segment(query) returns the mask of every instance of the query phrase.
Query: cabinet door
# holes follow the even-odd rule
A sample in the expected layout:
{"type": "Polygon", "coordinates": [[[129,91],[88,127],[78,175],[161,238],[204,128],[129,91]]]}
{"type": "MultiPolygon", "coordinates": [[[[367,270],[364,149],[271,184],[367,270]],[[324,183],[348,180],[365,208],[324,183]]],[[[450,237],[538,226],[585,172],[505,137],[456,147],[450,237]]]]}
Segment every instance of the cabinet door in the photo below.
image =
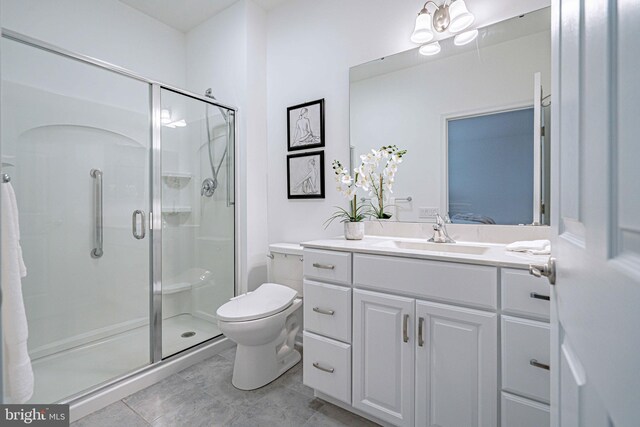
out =
{"type": "Polygon", "coordinates": [[[416,426],[467,427],[495,427],[497,423],[497,314],[436,303],[416,301],[416,426]]]}
{"type": "Polygon", "coordinates": [[[413,426],[414,410],[414,299],[355,289],[353,295],[353,407],[398,426],[413,426]]]}

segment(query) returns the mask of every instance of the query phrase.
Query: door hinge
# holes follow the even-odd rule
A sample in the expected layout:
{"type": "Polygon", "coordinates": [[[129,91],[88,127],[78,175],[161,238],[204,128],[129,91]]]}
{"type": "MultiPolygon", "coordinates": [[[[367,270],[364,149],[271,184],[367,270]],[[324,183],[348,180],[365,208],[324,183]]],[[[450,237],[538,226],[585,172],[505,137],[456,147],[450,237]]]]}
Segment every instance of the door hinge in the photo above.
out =
{"type": "Polygon", "coordinates": [[[545,135],[545,126],[541,126],[540,131],[541,138],[542,137],[546,136],[545,135]]]}

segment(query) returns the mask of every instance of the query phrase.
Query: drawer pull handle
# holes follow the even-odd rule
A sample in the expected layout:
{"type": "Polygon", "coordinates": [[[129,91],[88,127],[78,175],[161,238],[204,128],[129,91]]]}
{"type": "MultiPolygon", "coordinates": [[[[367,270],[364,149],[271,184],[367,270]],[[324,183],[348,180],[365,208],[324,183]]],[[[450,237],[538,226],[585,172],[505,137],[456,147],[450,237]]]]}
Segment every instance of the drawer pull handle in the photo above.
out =
{"type": "Polygon", "coordinates": [[[531,298],[544,300],[549,301],[550,301],[550,296],[540,294],[533,292],[531,292],[530,295],[531,298]]]}
{"type": "Polygon", "coordinates": [[[319,313],[319,314],[330,315],[334,315],[334,310],[328,310],[322,309],[318,307],[313,307],[313,311],[319,313]]]}
{"type": "Polygon", "coordinates": [[[421,317],[419,318],[418,329],[418,346],[423,348],[424,344],[424,339],[423,334],[425,319],[421,317]]]}
{"type": "Polygon", "coordinates": [[[406,343],[409,341],[408,331],[408,327],[409,315],[407,314],[405,314],[403,320],[403,342],[406,343]]]}
{"type": "Polygon", "coordinates": [[[313,267],[319,268],[322,269],[327,269],[331,270],[335,269],[335,266],[330,264],[313,263],[313,267]]]}
{"type": "Polygon", "coordinates": [[[530,363],[530,365],[535,367],[547,370],[550,370],[550,366],[546,364],[540,363],[535,359],[531,359],[529,363],[530,363]]]}
{"type": "Polygon", "coordinates": [[[328,373],[332,373],[334,372],[334,368],[328,368],[321,366],[318,362],[314,362],[313,365],[315,368],[328,373]]]}

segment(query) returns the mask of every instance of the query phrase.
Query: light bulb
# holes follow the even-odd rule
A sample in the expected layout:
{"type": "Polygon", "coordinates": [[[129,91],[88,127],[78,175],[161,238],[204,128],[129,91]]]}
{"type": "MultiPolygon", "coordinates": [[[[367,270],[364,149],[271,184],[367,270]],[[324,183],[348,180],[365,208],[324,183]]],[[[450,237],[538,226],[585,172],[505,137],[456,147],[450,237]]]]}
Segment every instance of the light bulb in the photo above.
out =
{"type": "Polygon", "coordinates": [[[416,23],[415,28],[411,36],[411,41],[420,44],[425,43],[431,41],[434,37],[432,29],[431,15],[423,9],[420,13],[416,19],[416,23]]]}
{"type": "Polygon", "coordinates": [[[474,22],[475,18],[468,10],[464,1],[465,0],[456,0],[449,6],[450,22],[448,29],[452,33],[456,33],[462,31],[470,26],[474,22]]]}
{"type": "Polygon", "coordinates": [[[459,34],[454,37],[454,44],[457,46],[461,46],[469,43],[477,38],[478,34],[478,30],[474,28],[474,30],[467,31],[459,34]]]}
{"type": "Polygon", "coordinates": [[[419,48],[419,53],[426,56],[429,56],[437,54],[441,51],[441,47],[438,41],[432,43],[424,45],[419,48]]]}

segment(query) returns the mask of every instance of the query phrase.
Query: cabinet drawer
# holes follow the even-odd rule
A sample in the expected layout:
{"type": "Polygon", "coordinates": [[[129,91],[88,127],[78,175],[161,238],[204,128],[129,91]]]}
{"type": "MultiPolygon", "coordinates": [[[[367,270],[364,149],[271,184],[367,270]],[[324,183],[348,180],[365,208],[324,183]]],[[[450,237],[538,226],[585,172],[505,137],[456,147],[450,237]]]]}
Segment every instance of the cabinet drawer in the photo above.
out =
{"type": "Polygon", "coordinates": [[[303,258],[304,278],[315,279],[348,285],[351,285],[351,254],[352,253],[311,249],[304,249],[303,258]]]}
{"type": "Polygon", "coordinates": [[[502,306],[505,313],[541,318],[547,320],[549,319],[550,306],[550,302],[544,298],[549,298],[550,294],[550,286],[547,280],[532,276],[525,270],[507,269],[503,269],[501,277],[502,299],[502,306]]]}
{"type": "Polygon", "coordinates": [[[312,388],[351,405],[351,345],[345,344],[304,331],[303,336],[304,343],[303,362],[303,383],[312,388]]]}
{"type": "Polygon", "coordinates": [[[457,263],[370,255],[354,254],[354,286],[412,294],[417,296],[441,301],[465,304],[487,309],[497,309],[497,268],[493,267],[457,263]]]}
{"type": "Polygon", "coordinates": [[[502,421],[501,425],[505,427],[550,427],[550,407],[547,405],[506,393],[502,393],[501,416],[502,421]]]}
{"type": "Polygon", "coordinates": [[[350,343],[351,339],[351,318],[352,314],[351,303],[351,288],[304,280],[304,326],[305,330],[350,343]]]}
{"type": "Polygon", "coordinates": [[[504,390],[549,403],[550,389],[550,371],[539,366],[534,366],[535,362],[549,366],[550,356],[550,328],[548,324],[540,322],[503,316],[502,321],[502,381],[504,390]]]}

